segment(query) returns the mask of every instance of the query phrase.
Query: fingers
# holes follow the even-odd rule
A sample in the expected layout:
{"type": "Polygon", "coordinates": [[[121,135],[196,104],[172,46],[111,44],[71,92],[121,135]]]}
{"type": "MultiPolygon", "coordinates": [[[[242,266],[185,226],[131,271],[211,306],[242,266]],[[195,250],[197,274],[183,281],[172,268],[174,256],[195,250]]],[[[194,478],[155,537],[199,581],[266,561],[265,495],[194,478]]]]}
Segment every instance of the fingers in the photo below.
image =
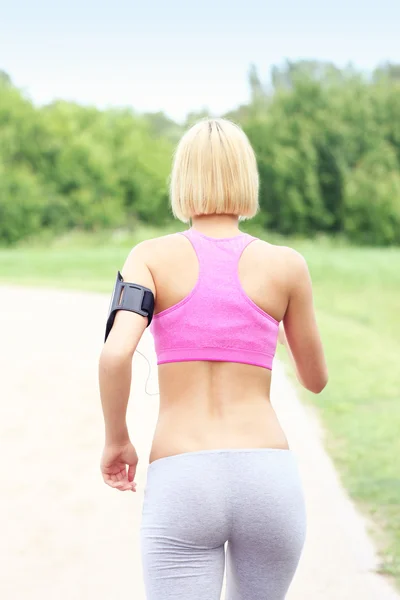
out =
{"type": "Polygon", "coordinates": [[[120,481],[113,481],[107,477],[103,477],[105,483],[111,487],[117,489],[121,491],[131,491],[136,492],[136,482],[130,482],[126,480],[120,481]]]}
{"type": "Polygon", "coordinates": [[[128,481],[133,483],[136,472],[136,465],[129,465],[128,472],[128,481]]]}
{"type": "Polygon", "coordinates": [[[112,474],[102,472],[104,482],[111,487],[117,489],[121,491],[136,491],[136,482],[133,481],[136,469],[130,466],[128,472],[128,477],[126,471],[122,470],[120,472],[112,474]]]}
{"type": "Polygon", "coordinates": [[[114,484],[111,486],[120,491],[129,491],[136,492],[136,483],[132,482],[126,482],[128,483],[120,482],[118,484],[114,484]]]}

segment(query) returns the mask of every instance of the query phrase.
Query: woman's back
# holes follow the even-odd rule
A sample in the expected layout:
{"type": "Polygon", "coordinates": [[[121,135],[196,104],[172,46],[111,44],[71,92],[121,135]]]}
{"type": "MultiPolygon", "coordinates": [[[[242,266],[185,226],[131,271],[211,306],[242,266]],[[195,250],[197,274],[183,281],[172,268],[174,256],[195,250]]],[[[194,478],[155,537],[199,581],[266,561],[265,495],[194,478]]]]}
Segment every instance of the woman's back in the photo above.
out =
{"type": "Polygon", "coordinates": [[[156,291],[156,308],[152,326],[157,343],[164,331],[168,335],[167,348],[178,344],[178,350],[173,350],[178,360],[159,364],[160,412],[150,460],[173,454],[204,449],[238,447],[287,447],[286,438],[277,420],[269,399],[271,376],[270,368],[260,368],[253,348],[269,346],[268,367],[272,366],[272,358],[275,351],[277,327],[287,309],[290,293],[292,251],[288,248],[275,246],[242,234],[225,223],[209,235],[193,228],[186,235],[174,234],[146,242],[147,265],[151,273],[156,291]],[[220,323],[214,320],[212,301],[218,281],[223,283],[218,299],[219,319],[226,323],[222,334],[230,339],[219,340],[211,335],[214,348],[230,346],[238,356],[231,361],[229,351],[226,360],[188,360],[183,349],[183,360],[179,360],[179,351],[184,343],[173,338],[181,336],[179,327],[189,329],[193,324],[194,332],[190,352],[197,346],[202,344],[202,315],[206,320],[203,336],[207,336],[214,329],[219,336],[220,323]],[[252,349],[243,354],[241,345],[236,349],[238,335],[235,331],[236,315],[228,312],[232,303],[230,295],[237,295],[249,312],[242,316],[243,336],[248,348],[250,339],[252,349]],[[205,303],[199,292],[199,283],[203,288],[203,295],[209,295],[210,301],[205,303]],[[194,314],[198,306],[194,305],[196,293],[200,295],[199,314],[194,314]],[[174,322],[159,326],[170,315],[174,322]],[[264,319],[267,329],[261,329],[264,319]],[[207,271],[213,273],[207,280],[207,271]],[[258,318],[259,322],[253,323],[254,317],[258,318]],[[236,281],[232,273],[239,275],[236,281]],[[219,252],[223,257],[218,261],[219,252]]]}

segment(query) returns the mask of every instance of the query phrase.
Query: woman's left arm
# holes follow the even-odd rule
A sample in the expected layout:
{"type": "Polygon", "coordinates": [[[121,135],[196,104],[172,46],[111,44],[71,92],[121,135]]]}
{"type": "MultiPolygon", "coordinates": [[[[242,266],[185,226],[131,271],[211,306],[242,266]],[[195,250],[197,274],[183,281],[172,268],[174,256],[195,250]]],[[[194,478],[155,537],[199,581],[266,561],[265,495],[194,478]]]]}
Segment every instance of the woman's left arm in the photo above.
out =
{"type": "MultiPolygon", "coordinates": [[[[135,490],[134,478],[138,461],[135,449],[130,440],[126,420],[126,416],[131,384],[132,357],[141,338],[148,324],[148,319],[138,314],[123,310],[119,310],[116,315],[114,323],[101,352],[99,363],[99,381],[101,401],[104,418],[105,430],[105,446],[101,462],[101,469],[105,483],[122,490],[135,490]]],[[[141,285],[150,288],[155,295],[155,285],[150,271],[146,263],[145,257],[147,243],[145,242],[135,247],[129,255],[122,270],[122,274],[124,281],[141,285]]]]}

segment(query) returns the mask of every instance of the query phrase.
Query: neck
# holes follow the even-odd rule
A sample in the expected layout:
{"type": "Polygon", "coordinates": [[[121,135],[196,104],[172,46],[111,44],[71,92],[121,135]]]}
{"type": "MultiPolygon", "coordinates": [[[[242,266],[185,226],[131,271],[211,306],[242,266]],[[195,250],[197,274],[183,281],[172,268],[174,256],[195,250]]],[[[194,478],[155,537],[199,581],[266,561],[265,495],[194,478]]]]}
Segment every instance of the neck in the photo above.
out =
{"type": "Polygon", "coordinates": [[[235,215],[214,215],[208,215],[194,216],[192,219],[192,227],[199,232],[212,237],[229,237],[234,236],[240,233],[238,225],[240,219],[235,215]]]}

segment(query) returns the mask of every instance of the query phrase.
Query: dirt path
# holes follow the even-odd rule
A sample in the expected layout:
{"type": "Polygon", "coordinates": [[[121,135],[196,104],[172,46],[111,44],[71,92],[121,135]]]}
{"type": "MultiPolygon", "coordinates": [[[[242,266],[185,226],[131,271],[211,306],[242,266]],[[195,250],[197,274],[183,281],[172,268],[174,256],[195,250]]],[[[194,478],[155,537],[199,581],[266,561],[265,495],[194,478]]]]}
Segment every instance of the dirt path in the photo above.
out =
{"type": "MultiPolygon", "coordinates": [[[[129,412],[130,432],[142,459],[138,473],[139,494],[121,493],[103,485],[98,467],[103,440],[103,427],[97,390],[97,364],[109,298],[105,296],[31,289],[0,287],[0,357],[1,363],[0,402],[0,433],[2,466],[2,492],[0,496],[0,597],[4,600],[123,600],[144,600],[138,544],[138,531],[147,455],[157,411],[157,397],[144,396],[144,382],[148,366],[139,355],[134,361],[134,382],[129,412]]],[[[322,448],[317,424],[299,403],[281,365],[277,364],[273,384],[273,399],[300,464],[306,491],[309,519],[308,539],[298,572],[287,600],[394,600],[399,598],[383,578],[373,574],[376,560],[362,521],[342,491],[330,462],[322,448]]],[[[153,356],[152,339],[146,335],[140,347],[148,356],[153,356]]],[[[154,368],[149,391],[157,390],[154,368]]]]}

